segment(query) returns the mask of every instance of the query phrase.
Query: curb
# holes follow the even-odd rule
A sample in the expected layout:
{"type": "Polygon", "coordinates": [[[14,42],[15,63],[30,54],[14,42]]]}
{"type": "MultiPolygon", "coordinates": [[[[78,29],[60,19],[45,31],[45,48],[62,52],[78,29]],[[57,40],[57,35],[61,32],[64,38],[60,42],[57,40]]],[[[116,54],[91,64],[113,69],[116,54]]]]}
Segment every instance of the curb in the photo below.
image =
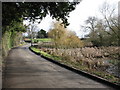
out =
{"type": "Polygon", "coordinates": [[[35,52],[29,47],[30,50],[34,53],[41,56],[42,57],[51,62],[56,64],[69,70],[76,73],[84,76],[94,80],[96,81],[104,84],[115,89],[119,89],[120,87],[120,85],[118,84],[113,83],[108,81],[105,79],[92,74],[88,73],[84,71],[82,71],[77,69],[64,64],[54,60],[44,56],[39,53],[35,52]]]}
{"type": "Polygon", "coordinates": [[[42,55],[40,53],[34,52],[29,46],[29,50],[30,50],[34,53],[38,55],[42,55]]]}

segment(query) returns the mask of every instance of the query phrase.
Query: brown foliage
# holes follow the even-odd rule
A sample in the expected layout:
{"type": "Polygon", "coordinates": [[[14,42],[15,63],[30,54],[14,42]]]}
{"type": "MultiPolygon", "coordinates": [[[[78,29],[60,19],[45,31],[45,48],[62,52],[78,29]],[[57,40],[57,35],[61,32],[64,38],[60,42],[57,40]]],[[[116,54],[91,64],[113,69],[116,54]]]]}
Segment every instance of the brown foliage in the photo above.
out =
{"type": "Polygon", "coordinates": [[[60,22],[56,22],[55,24],[54,22],[54,28],[52,29],[48,32],[48,36],[54,40],[54,43],[56,47],[63,48],[67,48],[82,47],[83,46],[83,42],[80,40],[81,39],[77,37],[75,33],[71,31],[66,29],[66,27],[65,29],[63,24],[60,24],[60,22]]]}

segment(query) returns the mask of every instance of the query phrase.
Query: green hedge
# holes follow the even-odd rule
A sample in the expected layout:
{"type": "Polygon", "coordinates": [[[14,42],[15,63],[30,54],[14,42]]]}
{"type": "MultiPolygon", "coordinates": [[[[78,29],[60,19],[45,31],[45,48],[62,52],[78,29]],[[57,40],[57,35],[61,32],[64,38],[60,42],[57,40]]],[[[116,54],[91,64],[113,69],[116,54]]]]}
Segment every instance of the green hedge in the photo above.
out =
{"type": "Polygon", "coordinates": [[[8,52],[11,48],[16,46],[20,44],[20,40],[22,39],[21,36],[22,38],[22,33],[20,32],[13,31],[15,32],[9,31],[7,31],[3,34],[2,39],[2,56],[3,58],[7,56],[8,52]]]}

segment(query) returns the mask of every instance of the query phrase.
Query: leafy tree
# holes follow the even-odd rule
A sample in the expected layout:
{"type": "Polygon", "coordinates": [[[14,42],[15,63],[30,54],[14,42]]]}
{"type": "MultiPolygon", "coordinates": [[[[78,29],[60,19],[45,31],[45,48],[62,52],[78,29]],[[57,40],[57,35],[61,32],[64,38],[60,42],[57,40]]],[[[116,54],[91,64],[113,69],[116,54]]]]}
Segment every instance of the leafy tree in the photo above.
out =
{"type": "Polygon", "coordinates": [[[37,38],[47,38],[47,34],[45,30],[42,29],[39,31],[38,32],[37,38]]]}
{"type": "Polygon", "coordinates": [[[63,46],[61,44],[65,41],[66,35],[66,30],[62,24],[59,24],[62,22],[55,22],[54,25],[53,29],[49,30],[48,35],[48,37],[53,38],[55,46],[58,47],[59,46],[63,46]]]}
{"type": "Polygon", "coordinates": [[[54,23],[54,28],[52,29],[48,32],[48,36],[54,40],[54,43],[57,48],[59,47],[60,48],[74,48],[83,46],[83,42],[81,41],[80,40],[76,35],[76,33],[72,31],[68,30],[65,28],[64,29],[64,25],[59,22],[55,22],[57,23],[54,23]]]}
{"type": "Polygon", "coordinates": [[[79,3],[77,2],[31,2],[33,3],[29,2],[23,2],[25,3],[21,2],[3,2],[2,5],[2,23],[3,27],[10,25],[13,22],[11,21],[22,22],[23,20],[27,20],[28,19],[34,22],[37,18],[38,19],[41,21],[43,18],[44,17],[48,14],[54,18],[57,18],[55,19],[59,20],[61,19],[65,25],[68,25],[67,18],[69,16],[69,12],[70,12],[75,9],[75,6],[79,3]]]}

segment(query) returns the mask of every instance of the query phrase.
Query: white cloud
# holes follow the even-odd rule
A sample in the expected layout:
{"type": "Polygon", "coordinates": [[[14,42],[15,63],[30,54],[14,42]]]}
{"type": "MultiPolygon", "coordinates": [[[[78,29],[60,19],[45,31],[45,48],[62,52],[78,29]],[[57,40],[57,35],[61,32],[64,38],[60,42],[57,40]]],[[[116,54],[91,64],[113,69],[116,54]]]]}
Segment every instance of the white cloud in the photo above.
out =
{"type": "Polygon", "coordinates": [[[39,25],[37,25],[40,29],[44,29],[44,30],[48,31],[51,27],[52,22],[56,20],[53,20],[48,14],[41,22],[39,25]]]}

